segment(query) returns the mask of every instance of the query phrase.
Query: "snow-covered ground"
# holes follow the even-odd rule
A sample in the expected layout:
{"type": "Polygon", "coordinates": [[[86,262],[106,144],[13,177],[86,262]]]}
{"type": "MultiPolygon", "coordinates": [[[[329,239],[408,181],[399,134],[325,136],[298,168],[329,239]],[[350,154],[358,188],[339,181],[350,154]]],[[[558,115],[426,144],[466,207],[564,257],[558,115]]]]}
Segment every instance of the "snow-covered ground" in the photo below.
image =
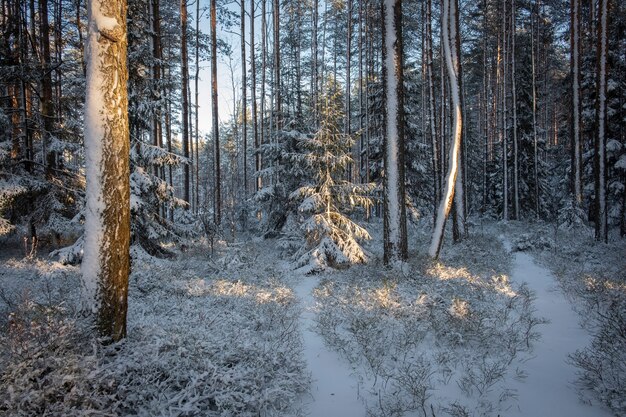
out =
{"type": "MultiPolygon", "coordinates": [[[[538,315],[548,320],[540,326],[541,337],[535,344],[532,352],[533,358],[526,362],[524,370],[528,377],[521,381],[515,381],[513,386],[517,393],[518,405],[507,412],[509,416],[592,417],[608,417],[613,415],[610,411],[596,401],[590,404],[588,399],[583,402],[575,385],[577,378],[577,370],[569,359],[569,355],[589,345],[591,341],[590,333],[581,327],[579,317],[562,293],[550,271],[535,263],[531,255],[521,252],[515,252],[511,280],[518,283],[525,282],[535,294],[534,306],[538,315]]],[[[512,246],[509,240],[503,237],[506,249],[510,251],[512,246]]]]}
{"type": "MultiPolygon", "coordinates": [[[[455,246],[446,241],[440,263],[426,257],[429,227],[412,229],[412,256],[402,270],[385,269],[380,260],[380,224],[369,224],[373,239],[367,248],[372,262],[339,271],[324,271],[311,277],[290,270],[275,240],[248,239],[229,245],[221,243],[212,259],[204,247],[191,248],[174,260],[157,260],[138,250],[134,255],[129,304],[129,338],[118,345],[103,347],[93,340],[76,308],[79,269],[44,259],[21,259],[16,252],[3,252],[0,264],[0,415],[16,416],[47,415],[58,416],[101,415],[224,416],[357,416],[477,416],[568,416],[602,417],[615,415],[587,394],[582,402],[575,382],[579,371],[568,358],[591,344],[593,327],[580,328],[578,312],[587,311],[562,293],[563,278],[555,279],[539,252],[511,252],[511,246],[522,247],[517,228],[486,227],[483,231],[474,230],[469,240],[455,246]]],[[[619,271],[618,256],[612,256],[612,269],[602,264],[602,248],[593,254],[595,271],[619,271]]],[[[612,401],[619,401],[619,391],[615,391],[612,401]]]]}
{"type": "Polygon", "coordinates": [[[359,384],[350,365],[335,352],[328,348],[319,334],[314,331],[315,315],[315,302],[312,292],[318,281],[316,277],[298,276],[294,286],[296,296],[300,301],[303,309],[300,320],[301,330],[303,336],[304,354],[308,369],[311,373],[311,390],[302,397],[302,411],[304,415],[315,417],[325,417],[335,415],[345,417],[360,417],[366,414],[359,391],[359,384]]]}

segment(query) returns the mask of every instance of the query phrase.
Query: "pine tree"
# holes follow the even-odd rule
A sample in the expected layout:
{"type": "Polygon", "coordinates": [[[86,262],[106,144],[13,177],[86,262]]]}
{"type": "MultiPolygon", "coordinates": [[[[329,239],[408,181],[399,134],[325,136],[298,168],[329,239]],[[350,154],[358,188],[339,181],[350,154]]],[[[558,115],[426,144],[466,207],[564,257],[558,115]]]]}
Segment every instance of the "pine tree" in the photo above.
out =
{"type": "Polygon", "coordinates": [[[408,257],[407,244],[404,161],[405,150],[404,133],[405,126],[404,111],[402,19],[401,0],[386,0],[382,3],[383,35],[383,74],[385,97],[385,146],[384,159],[385,163],[384,188],[384,255],[385,263],[392,263],[399,260],[404,260],[408,257]]]}
{"type": "Polygon", "coordinates": [[[126,337],[127,290],[130,265],[129,249],[130,237],[129,137],[127,84],[128,74],[126,60],[127,49],[126,28],[126,14],[127,6],[125,0],[89,0],[88,5],[88,34],[86,46],[87,78],[86,82],[87,92],[85,108],[85,147],[87,174],[87,201],[85,217],[85,243],[82,269],[87,305],[96,315],[96,326],[101,335],[116,341],[126,337]]]}

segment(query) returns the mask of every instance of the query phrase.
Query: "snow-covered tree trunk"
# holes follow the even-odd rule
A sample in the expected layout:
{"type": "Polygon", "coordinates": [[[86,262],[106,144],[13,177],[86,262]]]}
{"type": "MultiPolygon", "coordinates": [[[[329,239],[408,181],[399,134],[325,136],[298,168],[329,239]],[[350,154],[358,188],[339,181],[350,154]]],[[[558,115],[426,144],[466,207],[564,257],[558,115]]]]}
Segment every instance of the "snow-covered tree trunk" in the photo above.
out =
{"type": "Polygon", "coordinates": [[[96,327],[102,335],[116,341],[126,336],[127,293],[130,264],[129,252],[130,234],[129,138],[127,78],[126,0],[89,0],[87,4],[88,18],[88,35],[86,45],[86,62],[85,145],[87,192],[86,197],[84,254],[82,268],[86,305],[96,316],[96,327]]]}
{"type": "Polygon", "coordinates": [[[384,160],[385,173],[384,179],[384,263],[391,263],[407,258],[407,242],[404,176],[404,127],[403,90],[403,70],[401,10],[401,0],[384,0],[382,5],[383,31],[383,79],[385,95],[385,106],[386,110],[384,119],[385,135],[384,160]]]}
{"type": "Polygon", "coordinates": [[[459,86],[456,70],[453,64],[449,26],[450,24],[450,0],[443,0],[442,23],[442,34],[443,46],[448,76],[450,83],[450,90],[454,112],[453,129],[453,140],[449,155],[449,164],[444,193],[438,209],[436,222],[429,250],[429,255],[434,258],[438,258],[441,249],[445,227],[446,220],[450,212],[453,201],[458,170],[459,160],[461,145],[462,117],[459,86]]]}
{"type": "Polygon", "coordinates": [[[596,118],[595,159],[595,196],[596,200],[595,215],[595,230],[596,240],[601,241],[608,241],[606,182],[606,137],[607,129],[606,125],[607,119],[607,75],[608,21],[608,0],[599,0],[599,8],[598,13],[599,22],[598,26],[597,73],[596,118]]]}

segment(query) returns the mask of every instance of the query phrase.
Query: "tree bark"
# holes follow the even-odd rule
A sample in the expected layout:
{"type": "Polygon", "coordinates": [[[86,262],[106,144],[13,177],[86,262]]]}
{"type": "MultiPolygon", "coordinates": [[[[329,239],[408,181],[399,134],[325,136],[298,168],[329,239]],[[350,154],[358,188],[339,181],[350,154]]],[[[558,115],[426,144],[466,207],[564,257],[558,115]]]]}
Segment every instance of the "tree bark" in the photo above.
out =
{"type": "Polygon", "coordinates": [[[126,0],[88,0],[88,34],[86,48],[87,64],[85,118],[85,145],[87,189],[85,220],[85,242],[82,269],[84,284],[88,305],[96,315],[96,327],[102,336],[118,341],[126,336],[127,295],[130,266],[129,247],[130,240],[129,129],[128,121],[126,11],[126,0]]]}
{"type": "Polygon", "coordinates": [[[384,133],[385,131],[384,156],[384,263],[389,264],[407,259],[407,243],[404,157],[405,153],[404,136],[404,109],[403,64],[402,16],[401,0],[384,0],[382,4],[383,34],[383,80],[385,95],[384,133]]]}

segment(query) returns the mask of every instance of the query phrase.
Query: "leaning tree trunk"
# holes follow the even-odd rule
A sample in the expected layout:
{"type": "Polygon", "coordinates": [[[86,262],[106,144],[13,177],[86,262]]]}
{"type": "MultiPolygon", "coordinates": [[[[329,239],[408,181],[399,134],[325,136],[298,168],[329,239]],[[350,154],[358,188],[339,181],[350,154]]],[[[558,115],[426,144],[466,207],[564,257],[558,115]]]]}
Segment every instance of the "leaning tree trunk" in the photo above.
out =
{"type": "Polygon", "coordinates": [[[385,166],[384,187],[384,260],[386,264],[407,259],[407,241],[404,168],[404,127],[403,90],[403,74],[401,0],[384,0],[382,10],[384,27],[383,34],[383,81],[385,93],[385,106],[386,110],[384,120],[385,141],[384,162],[385,166]]]}
{"type": "Polygon", "coordinates": [[[87,305],[96,315],[96,326],[102,336],[118,341],[126,336],[127,295],[130,264],[129,249],[130,235],[129,136],[127,82],[128,76],[126,59],[127,55],[126,16],[127,5],[125,0],[89,0],[88,5],[88,34],[86,46],[87,67],[86,79],[85,128],[85,146],[87,190],[85,218],[85,239],[82,272],[87,305]]]}
{"type": "Polygon", "coordinates": [[[434,229],[429,251],[429,255],[434,258],[438,258],[442,244],[446,221],[452,206],[458,169],[461,144],[462,120],[461,106],[459,88],[457,76],[453,62],[452,57],[449,26],[450,22],[449,4],[450,0],[443,0],[442,35],[445,58],[450,84],[450,91],[454,108],[453,135],[453,144],[450,150],[449,158],[450,158],[444,194],[439,206],[436,223],[434,229]]]}

